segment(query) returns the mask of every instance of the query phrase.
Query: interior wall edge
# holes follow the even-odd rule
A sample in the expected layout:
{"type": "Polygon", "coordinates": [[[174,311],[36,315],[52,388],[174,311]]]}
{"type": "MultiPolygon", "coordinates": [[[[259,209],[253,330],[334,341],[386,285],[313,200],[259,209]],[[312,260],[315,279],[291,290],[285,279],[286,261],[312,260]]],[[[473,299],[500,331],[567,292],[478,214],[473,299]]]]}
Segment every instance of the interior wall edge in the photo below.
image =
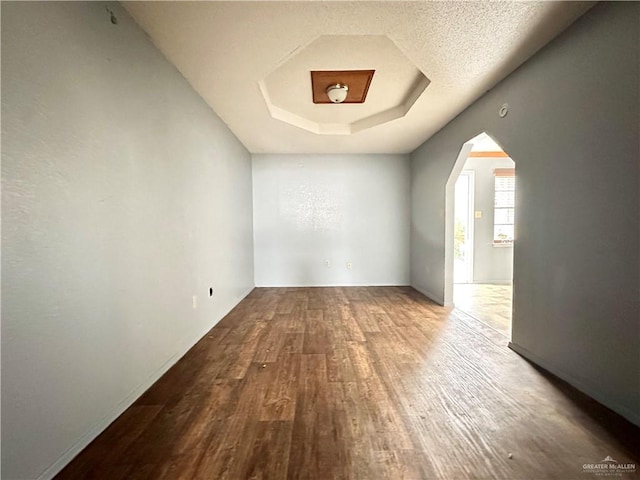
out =
{"type": "Polygon", "coordinates": [[[439,305],[447,307],[448,306],[453,306],[453,304],[445,304],[445,303],[444,299],[440,296],[436,295],[421,287],[414,284],[410,284],[411,288],[412,288],[436,303],[439,305]]]}
{"type": "Polygon", "coordinates": [[[250,153],[117,3],[79,2],[10,2],[2,5],[2,271],[2,479],[33,479],[51,478],[175,363],[254,288],[250,153]]]}
{"type": "Polygon", "coordinates": [[[580,379],[566,371],[560,366],[546,360],[525,348],[510,341],[507,346],[519,355],[569,384],[625,418],[636,425],[640,426],[640,415],[639,415],[622,405],[586,379],[580,379]]]}
{"type": "Polygon", "coordinates": [[[252,154],[252,162],[255,281],[258,285],[283,286],[407,285],[410,277],[410,200],[409,155],[403,154],[325,154],[252,154]]]}
{"type": "Polygon", "coordinates": [[[625,418],[640,418],[638,347],[639,288],[639,209],[638,90],[639,3],[599,3],[557,37],[438,132],[411,154],[411,231],[412,284],[442,295],[445,290],[445,216],[445,194],[442,184],[446,181],[463,144],[483,130],[499,143],[517,164],[518,184],[516,223],[518,239],[514,246],[514,291],[513,340],[543,360],[549,371],[619,412],[626,411],[625,418]],[[507,102],[509,109],[507,117],[499,117],[499,110],[507,102]],[[548,236],[549,231],[562,233],[548,236]]]}
{"type": "Polygon", "coordinates": [[[182,348],[172,356],[128,395],[123,399],[99,422],[82,436],[78,441],[39,476],[37,480],[51,480],[58,473],[112,423],[119,417],[158,380],[179,361],[214,327],[246,297],[257,287],[250,287],[243,293],[235,303],[209,326],[205,327],[205,330],[180,342],[182,348]]]}

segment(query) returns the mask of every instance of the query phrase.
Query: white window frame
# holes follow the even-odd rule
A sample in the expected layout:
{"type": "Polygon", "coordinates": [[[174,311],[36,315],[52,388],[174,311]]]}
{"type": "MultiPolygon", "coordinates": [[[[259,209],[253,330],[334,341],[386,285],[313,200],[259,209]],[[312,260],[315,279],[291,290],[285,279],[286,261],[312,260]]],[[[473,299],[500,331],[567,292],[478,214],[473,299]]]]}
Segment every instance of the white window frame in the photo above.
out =
{"type": "Polygon", "coordinates": [[[515,229],[515,192],[516,188],[515,181],[515,170],[506,168],[494,169],[494,217],[493,226],[494,230],[493,237],[493,245],[499,247],[512,246],[515,239],[515,231],[512,238],[498,237],[497,232],[499,226],[510,226],[515,229]],[[511,222],[503,223],[496,223],[498,217],[497,212],[503,210],[507,210],[506,216],[511,218],[511,222]],[[507,196],[512,198],[506,204],[503,202],[498,203],[498,193],[509,193],[513,191],[513,195],[507,196]],[[502,186],[505,182],[499,180],[507,178],[512,180],[509,184],[509,189],[502,186]]]}

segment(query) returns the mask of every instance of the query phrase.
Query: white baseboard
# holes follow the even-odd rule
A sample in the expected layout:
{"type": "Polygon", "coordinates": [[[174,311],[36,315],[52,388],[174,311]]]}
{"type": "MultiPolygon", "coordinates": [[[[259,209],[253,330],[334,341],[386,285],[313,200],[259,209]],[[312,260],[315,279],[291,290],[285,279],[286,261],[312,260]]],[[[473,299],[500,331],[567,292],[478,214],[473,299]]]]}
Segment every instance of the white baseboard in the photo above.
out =
{"type": "Polygon", "coordinates": [[[438,304],[445,307],[445,303],[443,298],[432,293],[422,288],[415,285],[411,285],[411,287],[421,293],[428,298],[438,304]]]}
{"type": "Polygon", "coordinates": [[[526,359],[541,367],[557,377],[565,381],[571,385],[622,416],[636,425],[640,426],[640,412],[635,412],[626,407],[621,405],[614,401],[607,395],[603,393],[596,387],[576,378],[555,365],[539,357],[525,348],[509,341],[508,347],[526,359]]]}
{"type": "Polygon", "coordinates": [[[181,348],[167,360],[155,371],[121,401],[93,427],[87,432],[71,447],[39,476],[37,480],[50,480],[58,473],[112,423],[121,415],[149,388],[186,354],[188,350],[204,337],[208,331],[212,328],[245,298],[256,287],[252,286],[243,292],[237,301],[220,316],[212,325],[208,326],[204,332],[195,334],[195,340],[193,337],[184,339],[180,342],[181,348]]]}
{"type": "Polygon", "coordinates": [[[411,286],[407,283],[400,284],[392,283],[359,283],[345,284],[329,283],[327,284],[264,284],[256,285],[256,288],[314,288],[337,287],[400,287],[411,286]]]}

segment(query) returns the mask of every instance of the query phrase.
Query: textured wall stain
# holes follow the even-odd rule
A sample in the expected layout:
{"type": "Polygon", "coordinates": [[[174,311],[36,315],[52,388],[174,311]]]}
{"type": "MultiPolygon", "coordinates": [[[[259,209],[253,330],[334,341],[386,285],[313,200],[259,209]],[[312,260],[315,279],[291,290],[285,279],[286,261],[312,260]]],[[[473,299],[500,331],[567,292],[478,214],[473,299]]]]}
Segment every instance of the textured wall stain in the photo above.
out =
{"type": "Polygon", "coordinates": [[[344,191],[335,186],[305,183],[298,185],[283,187],[279,192],[279,212],[283,219],[293,224],[297,230],[332,231],[337,231],[340,227],[344,202],[344,191]]]}

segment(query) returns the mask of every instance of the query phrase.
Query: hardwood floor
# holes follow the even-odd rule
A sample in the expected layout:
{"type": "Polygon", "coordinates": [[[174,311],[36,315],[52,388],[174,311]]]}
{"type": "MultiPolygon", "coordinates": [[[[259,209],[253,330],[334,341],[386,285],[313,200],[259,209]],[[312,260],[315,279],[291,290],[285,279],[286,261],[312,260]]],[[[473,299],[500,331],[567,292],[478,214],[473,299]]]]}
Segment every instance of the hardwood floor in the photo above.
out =
{"type": "Polygon", "coordinates": [[[512,285],[482,284],[454,284],[454,303],[457,308],[488,325],[504,335],[508,338],[511,338],[512,294],[512,285]]]}
{"type": "Polygon", "coordinates": [[[437,306],[409,287],[377,287],[373,288],[266,288],[256,289],[202,339],[180,361],[58,475],[57,479],[272,479],[522,479],[589,479],[595,475],[583,473],[583,463],[597,463],[608,455],[620,462],[638,462],[639,429],[560,381],[538,370],[506,347],[505,337],[461,312],[437,306]]]}

